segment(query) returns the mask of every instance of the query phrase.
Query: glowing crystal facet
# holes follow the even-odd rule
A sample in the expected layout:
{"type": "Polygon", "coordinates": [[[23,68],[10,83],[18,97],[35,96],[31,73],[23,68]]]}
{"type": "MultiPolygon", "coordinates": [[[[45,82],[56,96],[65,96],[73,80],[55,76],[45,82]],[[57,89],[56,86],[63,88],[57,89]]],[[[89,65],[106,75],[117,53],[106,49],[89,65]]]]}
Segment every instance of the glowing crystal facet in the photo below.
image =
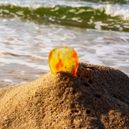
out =
{"type": "Polygon", "coordinates": [[[51,73],[55,74],[59,72],[68,72],[75,76],[78,68],[78,56],[76,52],[73,48],[64,47],[62,48],[55,48],[52,50],[51,51],[49,54],[49,64],[51,72],[51,73]]]}

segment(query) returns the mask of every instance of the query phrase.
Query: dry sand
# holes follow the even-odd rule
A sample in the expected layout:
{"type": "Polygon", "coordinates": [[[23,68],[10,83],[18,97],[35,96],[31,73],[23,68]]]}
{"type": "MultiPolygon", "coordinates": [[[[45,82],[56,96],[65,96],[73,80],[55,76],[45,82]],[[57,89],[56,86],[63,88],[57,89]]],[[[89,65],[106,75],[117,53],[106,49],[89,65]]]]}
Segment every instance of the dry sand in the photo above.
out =
{"type": "Polygon", "coordinates": [[[0,88],[0,129],[129,129],[129,77],[123,73],[118,70],[113,69],[108,67],[92,65],[88,64],[80,64],[78,72],[77,77],[73,77],[69,74],[65,73],[60,73],[56,75],[47,74],[37,80],[33,81],[29,83],[17,86],[12,87],[0,88]]]}

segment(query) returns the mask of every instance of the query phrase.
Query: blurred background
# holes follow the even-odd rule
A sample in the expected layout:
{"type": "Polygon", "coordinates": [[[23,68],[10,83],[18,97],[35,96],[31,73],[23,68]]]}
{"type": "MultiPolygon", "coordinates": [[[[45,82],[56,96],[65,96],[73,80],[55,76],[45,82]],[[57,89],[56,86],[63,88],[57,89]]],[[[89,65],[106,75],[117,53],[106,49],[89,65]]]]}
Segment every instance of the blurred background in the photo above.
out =
{"type": "Polygon", "coordinates": [[[129,75],[129,0],[0,0],[0,84],[14,84],[27,82],[37,78],[45,73],[49,71],[48,62],[48,54],[50,50],[54,47],[65,46],[73,47],[78,53],[80,62],[84,62],[88,63],[105,65],[120,69],[124,72],[129,75]]]}

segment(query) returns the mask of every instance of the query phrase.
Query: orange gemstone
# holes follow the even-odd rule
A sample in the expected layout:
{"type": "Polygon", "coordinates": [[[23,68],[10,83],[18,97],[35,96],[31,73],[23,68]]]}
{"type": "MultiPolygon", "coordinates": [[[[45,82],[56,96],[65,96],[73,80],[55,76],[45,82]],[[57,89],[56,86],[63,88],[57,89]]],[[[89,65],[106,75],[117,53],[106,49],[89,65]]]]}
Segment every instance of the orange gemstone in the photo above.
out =
{"type": "Polygon", "coordinates": [[[75,76],[78,68],[78,56],[76,52],[73,48],[63,47],[61,48],[56,48],[52,49],[50,53],[49,54],[49,64],[51,72],[51,73],[55,74],[59,72],[68,72],[75,76]]]}

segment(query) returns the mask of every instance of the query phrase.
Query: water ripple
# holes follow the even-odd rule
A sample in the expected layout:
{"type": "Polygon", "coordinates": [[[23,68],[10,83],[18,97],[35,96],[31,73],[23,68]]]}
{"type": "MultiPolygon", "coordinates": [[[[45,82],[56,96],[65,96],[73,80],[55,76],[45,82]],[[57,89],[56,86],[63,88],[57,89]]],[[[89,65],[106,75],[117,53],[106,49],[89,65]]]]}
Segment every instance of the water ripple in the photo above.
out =
{"type": "Polygon", "coordinates": [[[52,25],[42,25],[36,24],[29,22],[23,22],[19,20],[13,19],[3,20],[5,19],[0,19],[0,76],[0,81],[8,81],[15,83],[24,82],[32,80],[49,71],[48,65],[48,61],[47,59],[49,51],[54,47],[61,46],[67,46],[74,47],[77,51],[79,55],[80,62],[87,62],[95,64],[102,64],[114,67],[120,69],[129,75],[129,33],[119,32],[106,31],[98,30],[99,31],[77,28],[67,27],[52,25]]]}

